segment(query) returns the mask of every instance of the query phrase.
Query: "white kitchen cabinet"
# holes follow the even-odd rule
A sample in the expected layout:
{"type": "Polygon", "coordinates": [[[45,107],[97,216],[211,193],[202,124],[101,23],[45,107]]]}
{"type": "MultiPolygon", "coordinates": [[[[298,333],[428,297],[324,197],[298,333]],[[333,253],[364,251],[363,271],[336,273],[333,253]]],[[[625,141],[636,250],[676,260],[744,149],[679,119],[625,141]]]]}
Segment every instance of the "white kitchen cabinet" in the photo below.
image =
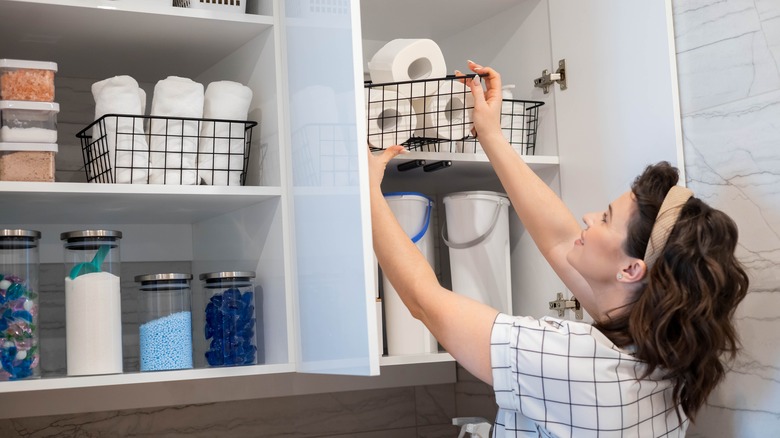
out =
{"type": "MultiPolygon", "coordinates": [[[[603,208],[648,161],[675,160],[680,144],[668,9],[654,5],[623,5],[617,0],[575,5],[559,0],[490,1],[268,0],[249,2],[247,15],[166,7],[159,2],[124,0],[0,0],[0,58],[51,60],[59,63],[57,98],[66,97],[73,104],[61,106],[59,163],[67,165],[54,184],[0,182],[0,201],[17,206],[2,213],[1,225],[41,229],[43,263],[61,262],[60,231],[98,226],[123,230],[123,261],[191,261],[193,274],[215,270],[254,270],[263,289],[266,363],[257,366],[70,378],[64,377],[0,383],[3,417],[208,402],[402,385],[454,382],[454,367],[448,354],[382,358],[380,375],[375,328],[373,263],[366,179],[363,86],[365,63],[378,48],[393,38],[432,38],[441,45],[450,70],[465,70],[467,58],[498,68],[506,83],[514,83],[517,98],[543,101],[536,155],[526,160],[580,214],[587,208],[603,208]],[[261,122],[253,136],[247,187],[202,187],[86,184],[78,173],[78,146],[73,134],[91,122],[90,83],[117,74],[131,74],[147,89],[168,75],[189,76],[202,83],[225,78],[245,83],[255,91],[249,119],[261,122]],[[565,57],[569,90],[544,94],[532,86],[533,79],[565,57]],[[308,373],[375,375],[368,378],[312,375],[308,373]]],[[[511,225],[514,312],[541,315],[556,292],[564,291],[514,217],[511,225]]],[[[453,167],[432,173],[389,173],[388,188],[429,192],[438,197],[451,191],[501,189],[484,155],[433,155],[422,158],[453,160],[453,167]]]]}

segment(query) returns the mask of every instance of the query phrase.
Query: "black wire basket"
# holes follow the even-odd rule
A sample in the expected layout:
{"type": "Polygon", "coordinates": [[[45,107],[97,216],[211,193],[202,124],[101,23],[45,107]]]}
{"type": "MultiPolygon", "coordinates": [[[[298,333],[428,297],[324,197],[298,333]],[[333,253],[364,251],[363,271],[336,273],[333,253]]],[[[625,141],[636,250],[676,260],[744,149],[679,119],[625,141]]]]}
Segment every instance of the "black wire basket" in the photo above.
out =
{"type": "MultiPolygon", "coordinates": [[[[460,81],[464,78],[452,75],[442,78],[386,83],[365,82],[365,94],[367,114],[368,142],[372,150],[381,150],[398,143],[413,151],[436,152],[475,153],[481,150],[473,130],[471,115],[474,105],[470,89],[460,81]]],[[[502,132],[511,146],[521,154],[534,155],[538,125],[538,111],[544,102],[510,99],[503,99],[501,118],[502,132]]]]}
{"type": "Polygon", "coordinates": [[[87,181],[97,183],[165,184],[193,185],[197,184],[218,185],[245,185],[253,127],[258,126],[256,121],[109,114],[98,119],[76,134],[81,143],[87,181]]]}

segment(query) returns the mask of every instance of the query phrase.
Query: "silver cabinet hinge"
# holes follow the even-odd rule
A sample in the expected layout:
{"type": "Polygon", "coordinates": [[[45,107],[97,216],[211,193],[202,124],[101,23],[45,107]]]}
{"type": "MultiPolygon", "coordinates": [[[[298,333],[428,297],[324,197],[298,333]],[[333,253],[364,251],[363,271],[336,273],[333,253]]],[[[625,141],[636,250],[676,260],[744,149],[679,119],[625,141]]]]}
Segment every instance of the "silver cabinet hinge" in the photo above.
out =
{"type": "Polygon", "coordinates": [[[549,310],[557,310],[559,317],[563,317],[567,309],[573,310],[577,320],[583,320],[583,311],[578,300],[574,297],[570,300],[565,300],[562,293],[557,293],[557,299],[549,302],[549,310]]]}
{"type": "Polygon", "coordinates": [[[561,90],[566,90],[567,88],[566,76],[565,59],[561,59],[558,64],[558,68],[555,73],[550,73],[550,71],[546,69],[542,71],[542,76],[534,80],[534,86],[538,88],[542,88],[545,94],[548,94],[552,85],[557,82],[559,85],[561,90]]]}

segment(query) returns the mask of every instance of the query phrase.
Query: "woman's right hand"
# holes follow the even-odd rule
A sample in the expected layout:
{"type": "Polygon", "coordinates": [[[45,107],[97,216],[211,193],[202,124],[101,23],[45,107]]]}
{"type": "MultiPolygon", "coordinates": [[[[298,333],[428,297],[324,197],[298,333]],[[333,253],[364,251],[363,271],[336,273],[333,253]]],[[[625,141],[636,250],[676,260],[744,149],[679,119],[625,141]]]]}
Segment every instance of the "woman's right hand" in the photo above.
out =
{"type": "Polygon", "coordinates": [[[486,138],[487,136],[496,134],[502,137],[500,120],[502,104],[501,81],[500,74],[490,67],[484,67],[471,61],[468,61],[469,68],[480,76],[465,77],[461,72],[456,71],[456,76],[463,76],[465,84],[470,87],[474,100],[474,108],[471,117],[471,119],[474,124],[475,134],[479,137],[486,138]],[[482,88],[480,77],[485,81],[486,89],[482,88]]]}

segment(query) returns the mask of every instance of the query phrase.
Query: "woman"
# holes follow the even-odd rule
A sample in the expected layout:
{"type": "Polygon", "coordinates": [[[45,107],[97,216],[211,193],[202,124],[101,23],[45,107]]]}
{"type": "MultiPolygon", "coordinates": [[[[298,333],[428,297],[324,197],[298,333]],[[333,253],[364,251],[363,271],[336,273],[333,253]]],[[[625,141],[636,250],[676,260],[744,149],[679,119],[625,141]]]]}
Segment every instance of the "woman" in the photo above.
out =
{"type": "Polygon", "coordinates": [[[479,75],[463,78],[474,96],[475,106],[472,117],[479,140],[523,224],[551,266],[596,322],[590,324],[549,318],[513,317],[441,287],[432,269],[399,227],[380,190],[385,167],[390,159],[406,150],[396,145],[370,158],[373,243],[381,268],[411,312],[467,370],[494,388],[499,409],[493,436],[684,436],[689,423],[725,373],[725,361],[733,359],[739,345],[731,317],[748,290],[748,277],[733,253],[737,243],[737,227],[729,217],[694,197],[689,190],[679,186],[677,170],[666,163],[649,166],[629,190],[601,211],[585,215],[583,229],[555,193],[528,167],[504,139],[500,126],[501,84],[499,73],[469,61],[469,68],[479,75]],[[485,80],[486,90],[481,87],[480,75],[485,80]]]}

